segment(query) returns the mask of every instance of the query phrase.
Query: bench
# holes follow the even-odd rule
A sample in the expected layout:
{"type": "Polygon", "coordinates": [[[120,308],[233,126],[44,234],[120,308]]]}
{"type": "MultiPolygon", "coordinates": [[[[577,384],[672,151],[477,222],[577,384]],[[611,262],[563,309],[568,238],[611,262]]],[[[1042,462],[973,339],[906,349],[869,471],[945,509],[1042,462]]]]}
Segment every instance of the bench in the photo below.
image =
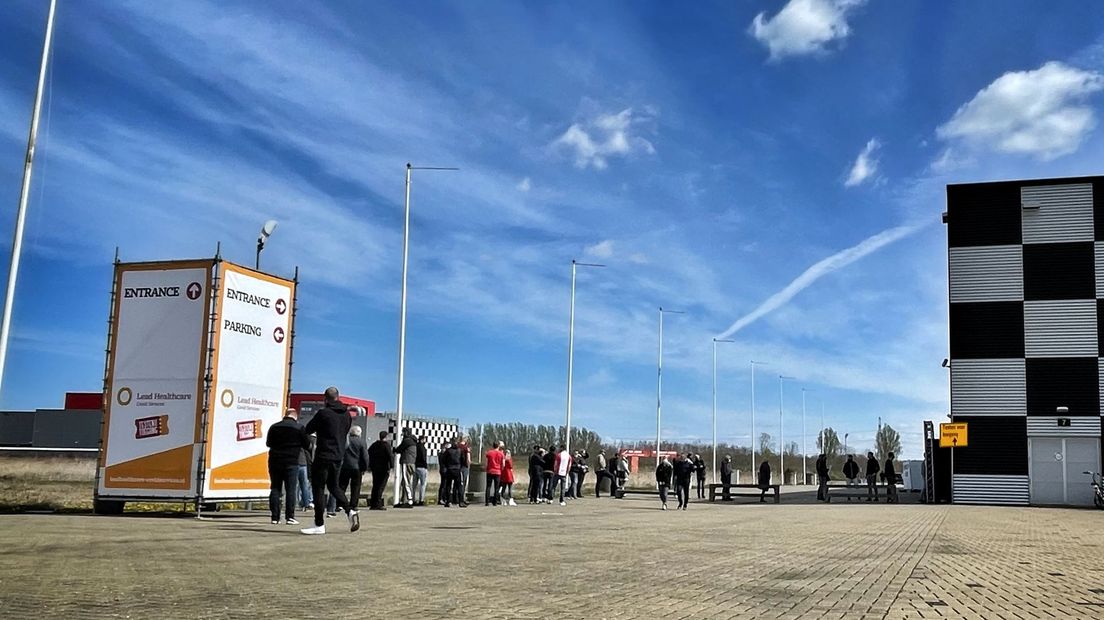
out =
{"type": "Polygon", "coordinates": [[[621,499],[628,494],[633,494],[659,496],[658,490],[634,489],[619,488],[615,492],[614,497],[617,499],[621,499]]]}
{"type": "MultiPolygon", "coordinates": [[[[727,485],[718,483],[708,484],[709,492],[709,501],[713,502],[717,500],[718,490],[721,491],[722,501],[729,500],[734,496],[747,497],[757,497],[761,496],[762,492],[760,485],[754,484],[733,484],[727,485]],[[754,492],[733,492],[732,489],[754,489],[754,492]]],[[[768,485],[768,489],[773,491],[774,503],[780,503],[780,484],[768,485]]]]}
{"type": "MultiPolygon", "coordinates": [[[[853,497],[861,500],[869,496],[868,486],[864,485],[847,486],[839,485],[827,485],[827,493],[826,500],[829,504],[833,497],[847,497],[849,502],[853,497]]],[[[888,497],[885,484],[880,484],[876,487],[882,491],[879,495],[879,499],[888,497]]]]}

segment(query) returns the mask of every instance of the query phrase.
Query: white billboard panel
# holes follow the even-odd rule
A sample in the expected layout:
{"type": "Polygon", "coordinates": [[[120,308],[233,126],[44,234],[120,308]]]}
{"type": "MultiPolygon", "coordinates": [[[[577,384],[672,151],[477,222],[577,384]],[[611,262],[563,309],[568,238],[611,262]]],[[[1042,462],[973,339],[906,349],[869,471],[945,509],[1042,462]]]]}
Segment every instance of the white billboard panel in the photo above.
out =
{"type": "Polygon", "coordinates": [[[266,497],[270,489],[265,438],[269,426],[281,420],[286,407],[290,357],[292,304],[294,300],[294,283],[224,262],[218,294],[214,365],[207,439],[205,497],[266,497]]]}
{"type": "Polygon", "coordinates": [[[198,452],[194,446],[198,439],[210,301],[209,293],[212,261],[191,261],[187,262],[119,264],[116,269],[116,293],[108,382],[109,391],[101,450],[99,496],[121,496],[182,497],[195,495],[198,452]]]}

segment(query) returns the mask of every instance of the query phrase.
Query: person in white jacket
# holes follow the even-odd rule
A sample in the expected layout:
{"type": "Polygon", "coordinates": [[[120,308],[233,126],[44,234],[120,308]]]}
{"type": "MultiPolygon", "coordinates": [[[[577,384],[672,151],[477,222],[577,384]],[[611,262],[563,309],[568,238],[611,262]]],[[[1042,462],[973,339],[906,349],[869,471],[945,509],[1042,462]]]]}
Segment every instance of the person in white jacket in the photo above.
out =
{"type": "Polygon", "coordinates": [[[568,452],[565,444],[560,443],[558,452],[555,457],[553,470],[554,476],[552,490],[553,495],[558,485],[559,488],[559,502],[561,506],[565,506],[564,495],[567,477],[572,465],[572,457],[568,452]]]}

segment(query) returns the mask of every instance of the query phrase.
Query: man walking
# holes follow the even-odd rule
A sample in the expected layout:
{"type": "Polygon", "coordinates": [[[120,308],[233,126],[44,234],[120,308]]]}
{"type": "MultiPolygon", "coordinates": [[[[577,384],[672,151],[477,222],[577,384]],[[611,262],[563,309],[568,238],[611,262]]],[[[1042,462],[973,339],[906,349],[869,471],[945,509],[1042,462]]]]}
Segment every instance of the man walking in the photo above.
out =
{"type": "Polygon", "coordinates": [[[414,506],[425,506],[425,496],[427,484],[428,472],[428,461],[426,441],[426,436],[423,435],[418,438],[415,462],[415,473],[414,506]]]}
{"type": "Polygon", "coordinates": [[[269,449],[268,463],[271,486],[269,503],[273,526],[280,523],[280,501],[281,489],[285,495],[285,507],[284,516],[288,525],[296,525],[295,508],[297,498],[298,464],[299,455],[308,447],[308,437],[304,429],[297,421],[298,415],[296,409],[287,409],[284,418],[269,428],[266,444],[269,449]]]}
{"type": "Polygon", "coordinates": [[[528,472],[529,479],[528,498],[530,504],[541,503],[543,496],[543,449],[538,445],[534,445],[529,459],[528,472]]]}
{"type": "Polygon", "coordinates": [[[828,492],[829,470],[827,463],[827,456],[823,453],[818,456],[816,463],[816,472],[819,484],[818,489],[817,499],[821,501],[828,501],[828,492]]]}
{"type": "Polygon", "coordinates": [[[678,509],[686,510],[688,506],[691,481],[695,471],[695,465],[691,458],[691,454],[687,453],[686,455],[680,455],[674,466],[674,473],[677,499],[678,497],[678,509]]]}
{"type": "Polygon", "coordinates": [[[307,425],[305,433],[316,433],[316,448],[311,474],[315,508],[314,527],[301,529],[301,533],[311,535],[325,535],[324,514],[326,506],[325,496],[326,490],[337,499],[337,507],[345,510],[350,523],[350,531],[355,532],[360,526],[358,513],[348,502],[338,483],[339,472],[345,449],[344,442],[349,433],[351,422],[346,406],[340,402],[338,389],[331,386],[325,390],[323,408],[318,411],[307,425]]]}
{"type": "Polygon", "coordinates": [[[732,482],[732,476],[733,470],[730,456],[726,455],[722,461],[720,471],[721,482],[723,486],[723,500],[730,500],[730,489],[732,482]]]}
{"type": "Polygon", "coordinates": [[[353,425],[351,430],[343,460],[339,478],[339,485],[343,491],[348,487],[350,489],[349,500],[350,505],[354,510],[358,506],[362,487],[362,477],[368,466],[367,448],[362,437],[363,429],[359,426],[353,425]]]}
{"type": "Polygon", "coordinates": [[[868,494],[867,502],[878,502],[877,480],[880,470],[880,466],[873,452],[868,452],[866,467],[866,475],[868,494]]]}
{"type": "Polygon", "coordinates": [[[368,450],[369,469],[372,473],[372,486],[369,510],[386,510],[383,497],[390,471],[393,466],[393,451],[387,439],[388,431],[379,431],[378,440],[371,445],[368,450]]]}
{"type": "Polygon", "coordinates": [[[500,502],[499,495],[499,480],[502,472],[505,456],[503,449],[503,442],[497,440],[485,454],[485,480],[486,484],[485,493],[485,506],[493,505],[498,506],[500,502]]]}
{"type": "Polygon", "coordinates": [[[887,486],[887,503],[898,503],[895,466],[893,461],[895,457],[894,453],[889,452],[883,469],[883,473],[887,486]]]}
{"type": "Polygon", "coordinates": [[[401,497],[396,498],[395,508],[413,508],[414,502],[413,488],[416,468],[417,444],[409,427],[403,427],[402,432],[402,439],[395,449],[395,453],[399,458],[399,470],[396,474],[400,476],[400,489],[401,497]]]}
{"type": "Polygon", "coordinates": [[[673,467],[669,462],[667,457],[663,456],[659,465],[657,466],[656,473],[657,488],[660,495],[662,510],[667,510],[667,500],[669,488],[671,484],[673,472],[673,467]]]}

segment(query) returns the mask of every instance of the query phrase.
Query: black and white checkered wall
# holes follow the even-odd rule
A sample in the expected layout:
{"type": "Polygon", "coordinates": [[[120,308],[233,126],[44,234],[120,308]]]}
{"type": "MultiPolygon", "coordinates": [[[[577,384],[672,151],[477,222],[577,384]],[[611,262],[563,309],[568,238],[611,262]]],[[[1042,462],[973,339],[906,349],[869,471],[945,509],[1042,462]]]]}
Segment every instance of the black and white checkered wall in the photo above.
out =
{"type": "MultiPolygon", "coordinates": [[[[413,418],[404,416],[403,427],[410,428],[415,437],[426,436],[427,455],[431,465],[436,463],[438,453],[445,442],[454,438],[459,434],[459,427],[458,422],[413,418]]],[[[388,431],[392,442],[400,437],[397,430],[397,419],[389,416],[388,423],[388,431]]]]}
{"type": "Polygon", "coordinates": [[[1104,177],[952,185],[947,188],[951,386],[951,408],[955,421],[969,422],[971,449],[956,452],[955,475],[977,476],[970,484],[981,488],[1000,484],[1025,504],[1029,471],[1027,417],[1054,417],[1058,407],[1068,407],[1067,417],[1089,417],[1099,429],[1104,343],[1104,177]],[[1003,480],[984,481],[984,476],[1005,476],[1003,480]]]}

